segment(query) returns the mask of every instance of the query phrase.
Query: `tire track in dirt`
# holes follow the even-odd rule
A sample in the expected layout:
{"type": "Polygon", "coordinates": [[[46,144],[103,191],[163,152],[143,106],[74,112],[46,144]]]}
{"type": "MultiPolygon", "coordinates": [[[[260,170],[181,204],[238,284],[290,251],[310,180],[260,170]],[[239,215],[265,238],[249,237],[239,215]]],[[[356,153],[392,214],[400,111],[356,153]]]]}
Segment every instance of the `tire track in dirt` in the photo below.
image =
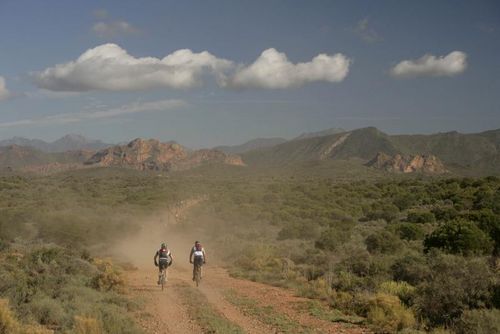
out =
{"type": "Polygon", "coordinates": [[[186,265],[169,268],[169,279],[166,286],[166,290],[162,292],[156,284],[157,272],[152,268],[133,271],[127,274],[128,282],[132,295],[141,298],[145,301],[145,310],[151,317],[138,316],[138,322],[147,333],[163,334],[198,333],[204,333],[203,329],[191,318],[186,306],[189,301],[183,300],[180,291],[188,285],[202,293],[207,299],[211,306],[230,321],[238,325],[248,334],[281,333],[278,329],[264,323],[259,319],[245,314],[237,307],[226,300],[224,296],[229,290],[235,291],[242,296],[252,299],[262,306],[270,306],[277,312],[285,315],[292,320],[316,333],[345,334],[359,334],[370,333],[369,330],[352,325],[340,323],[334,323],[317,318],[304,311],[299,311],[297,307],[300,303],[305,303],[307,299],[294,296],[292,292],[287,290],[262,284],[230,277],[225,270],[219,267],[204,266],[204,277],[199,288],[195,287],[192,281],[192,270],[186,265]]]}
{"type": "Polygon", "coordinates": [[[189,316],[186,306],[178,292],[176,287],[185,282],[175,277],[169,277],[166,290],[162,291],[156,283],[157,277],[157,272],[153,269],[144,270],[138,269],[138,270],[127,272],[127,280],[131,293],[134,297],[138,297],[145,303],[143,312],[136,314],[139,323],[146,333],[167,334],[203,333],[201,329],[189,316]]]}

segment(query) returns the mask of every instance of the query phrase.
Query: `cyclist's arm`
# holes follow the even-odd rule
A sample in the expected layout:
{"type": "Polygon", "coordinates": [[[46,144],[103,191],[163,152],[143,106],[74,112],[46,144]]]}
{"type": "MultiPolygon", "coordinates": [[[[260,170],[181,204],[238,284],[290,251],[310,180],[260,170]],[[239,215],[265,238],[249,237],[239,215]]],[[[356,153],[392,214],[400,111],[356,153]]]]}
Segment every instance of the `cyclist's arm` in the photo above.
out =
{"type": "Polygon", "coordinates": [[[206,257],[206,253],[203,247],[202,251],[203,255],[203,261],[206,262],[207,258],[206,257]]]}
{"type": "Polygon", "coordinates": [[[191,248],[190,254],[189,257],[189,261],[191,264],[193,255],[194,251],[194,248],[191,248]]]}
{"type": "Polygon", "coordinates": [[[157,259],[159,255],[158,250],[155,254],[154,258],[154,262],[155,266],[159,266],[158,265],[157,259]]]}

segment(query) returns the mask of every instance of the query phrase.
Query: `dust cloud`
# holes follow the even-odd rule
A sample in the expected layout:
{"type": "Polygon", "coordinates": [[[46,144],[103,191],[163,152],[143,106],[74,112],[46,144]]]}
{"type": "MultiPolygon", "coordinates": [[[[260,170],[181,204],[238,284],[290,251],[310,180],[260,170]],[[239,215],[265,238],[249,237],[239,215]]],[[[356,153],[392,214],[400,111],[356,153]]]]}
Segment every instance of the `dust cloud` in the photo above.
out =
{"type": "Polygon", "coordinates": [[[117,241],[113,244],[108,252],[110,256],[121,262],[130,263],[141,269],[151,268],[154,264],[154,256],[156,252],[160,247],[161,243],[165,242],[172,253],[174,266],[189,268],[189,254],[195,240],[202,239],[196,233],[182,227],[172,214],[168,211],[164,211],[151,217],[138,219],[136,223],[139,228],[136,232],[117,241]]]}

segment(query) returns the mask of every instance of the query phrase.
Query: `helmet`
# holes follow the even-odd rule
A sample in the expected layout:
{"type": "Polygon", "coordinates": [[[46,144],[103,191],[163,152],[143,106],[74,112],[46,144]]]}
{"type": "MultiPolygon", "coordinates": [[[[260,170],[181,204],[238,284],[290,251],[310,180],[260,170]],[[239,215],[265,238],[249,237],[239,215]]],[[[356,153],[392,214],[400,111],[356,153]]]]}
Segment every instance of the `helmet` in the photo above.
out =
{"type": "Polygon", "coordinates": [[[167,248],[167,247],[166,243],[162,243],[161,246],[161,248],[167,248]]]}
{"type": "Polygon", "coordinates": [[[200,244],[200,242],[199,241],[195,241],[195,244],[200,244]]]}

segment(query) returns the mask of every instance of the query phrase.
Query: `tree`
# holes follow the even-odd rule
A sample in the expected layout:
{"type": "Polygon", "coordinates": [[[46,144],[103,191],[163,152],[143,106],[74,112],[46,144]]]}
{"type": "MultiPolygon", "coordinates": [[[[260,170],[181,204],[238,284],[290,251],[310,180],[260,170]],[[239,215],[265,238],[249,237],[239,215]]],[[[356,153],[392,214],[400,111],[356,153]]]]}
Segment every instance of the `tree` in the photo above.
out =
{"type": "Polygon", "coordinates": [[[468,255],[477,253],[482,254],[487,254],[491,253],[493,246],[491,238],[472,222],[464,219],[457,219],[445,223],[436,229],[435,231],[425,238],[424,243],[425,251],[427,252],[432,248],[438,248],[443,250],[448,253],[468,255]]]}

